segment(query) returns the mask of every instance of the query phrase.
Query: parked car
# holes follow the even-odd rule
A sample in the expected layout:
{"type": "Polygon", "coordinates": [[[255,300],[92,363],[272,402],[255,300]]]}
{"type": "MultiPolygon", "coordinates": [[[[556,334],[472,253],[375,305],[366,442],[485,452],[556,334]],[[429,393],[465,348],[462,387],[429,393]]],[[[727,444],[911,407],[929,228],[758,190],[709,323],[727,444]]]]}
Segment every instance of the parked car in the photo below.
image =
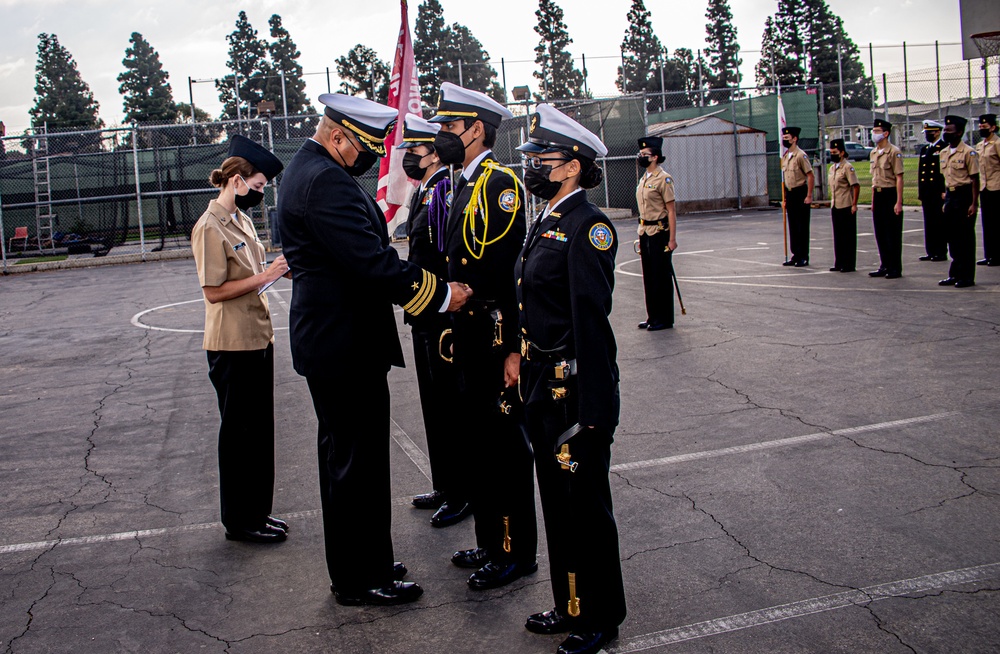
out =
{"type": "Polygon", "coordinates": [[[845,150],[852,161],[866,160],[868,159],[873,148],[851,141],[845,141],[845,150]]]}

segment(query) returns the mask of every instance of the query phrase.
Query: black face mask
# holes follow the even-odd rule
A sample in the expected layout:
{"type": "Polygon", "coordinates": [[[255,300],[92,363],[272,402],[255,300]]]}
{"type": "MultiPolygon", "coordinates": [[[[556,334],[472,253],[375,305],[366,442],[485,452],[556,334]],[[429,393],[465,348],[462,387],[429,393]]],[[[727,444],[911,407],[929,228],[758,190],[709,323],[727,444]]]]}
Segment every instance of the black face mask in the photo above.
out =
{"type": "Polygon", "coordinates": [[[786,149],[792,147],[792,143],[790,139],[782,139],[783,144],[786,149]]]}
{"type": "Polygon", "coordinates": [[[939,137],[936,132],[925,132],[925,140],[929,143],[933,143],[937,141],[939,137]]]}
{"type": "Polygon", "coordinates": [[[962,140],[962,133],[954,133],[950,134],[946,133],[942,136],[947,144],[948,143],[951,147],[956,147],[962,140]]]}
{"type": "Polygon", "coordinates": [[[980,136],[984,138],[988,138],[990,136],[991,132],[992,131],[988,128],[980,128],[979,131],[980,136]]]}
{"type": "Polygon", "coordinates": [[[263,192],[252,190],[241,177],[242,182],[247,186],[248,192],[243,195],[235,195],[235,204],[240,211],[245,211],[253,207],[260,205],[263,200],[264,196],[263,192]]]}
{"type": "Polygon", "coordinates": [[[402,167],[407,176],[411,179],[419,181],[422,180],[426,172],[427,168],[421,167],[420,163],[423,157],[413,152],[408,151],[404,155],[402,162],[402,167]]]}
{"type": "Polygon", "coordinates": [[[830,160],[835,163],[839,162],[841,159],[841,155],[839,154],[830,153],[830,160]]]}
{"type": "Polygon", "coordinates": [[[524,182],[527,190],[538,197],[546,200],[550,200],[558,193],[562,186],[562,182],[552,181],[549,178],[553,169],[569,163],[564,161],[557,166],[553,166],[549,164],[542,165],[538,170],[529,168],[525,170],[524,182]]]}
{"type": "MultiPolygon", "coordinates": [[[[460,137],[461,135],[443,131],[437,133],[434,142],[434,148],[438,155],[442,163],[449,165],[462,164],[465,159],[465,152],[467,147],[460,137]]],[[[468,128],[461,133],[464,134],[468,128]]]]}
{"type": "Polygon", "coordinates": [[[639,155],[636,160],[639,167],[644,169],[648,168],[651,162],[651,158],[647,156],[643,155],[639,155]]]}

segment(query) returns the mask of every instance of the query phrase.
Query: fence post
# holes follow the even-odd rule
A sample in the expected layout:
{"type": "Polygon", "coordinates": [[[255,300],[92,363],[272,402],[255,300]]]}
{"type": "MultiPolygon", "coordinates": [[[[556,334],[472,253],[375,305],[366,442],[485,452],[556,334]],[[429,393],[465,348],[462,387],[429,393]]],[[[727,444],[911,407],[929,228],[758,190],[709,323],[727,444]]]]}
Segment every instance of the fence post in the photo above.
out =
{"type": "Polygon", "coordinates": [[[938,120],[943,120],[941,103],[940,74],[939,52],[938,41],[935,41],[935,60],[936,80],[937,90],[938,120]]]}
{"type": "Polygon", "coordinates": [[[461,57],[458,61],[459,84],[459,85],[464,87],[463,76],[463,68],[462,61],[461,57]]]}
{"type": "Polygon", "coordinates": [[[192,132],[193,145],[197,145],[197,129],[195,113],[195,107],[193,97],[193,84],[192,79],[189,75],[188,79],[189,95],[190,108],[191,112],[192,132]]]}
{"type": "MultiPolygon", "coordinates": [[[[843,126],[844,122],[844,93],[843,84],[842,61],[842,50],[841,45],[838,41],[837,47],[838,69],[839,89],[839,93],[840,125],[843,126]]],[[[843,130],[842,128],[840,136],[843,137],[843,130]]]]}
{"type": "Polygon", "coordinates": [[[661,88],[661,103],[659,108],[660,112],[666,112],[665,99],[665,88],[664,65],[664,60],[661,52],[661,58],[659,64],[659,68],[661,88]]]}
{"type": "Polygon", "coordinates": [[[876,106],[877,84],[874,71],[873,54],[873,47],[871,41],[869,44],[870,66],[870,78],[872,82],[871,107],[872,116],[874,117],[876,106]]]}
{"type": "Polygon", "coordinates": [[[140,176],[138,158],[138,149],[137,145],[138,131],[135,125],[132,129],[133,163],[139,228],[140,242],[140,251],[142,260],[145,261],[145,254],[146,252],[144,234],[144,225],[142,205],[140,176]]]}
{"type": "Polygon", "coordinates": [[[585,54],[582,54],[583,77],[584,87],[584,97],[589,97],[588,86],[588,71],[587,71],[585,54]]]}
{"type": "Polygon", "coordinates": [[[242,121],[240,105],[240,97],[238,85],[238,73],[234,73],[234,92],[235,102],[239,131],[242,132],[242,121]]]}
{"type": "Polygon", "coordinates": [[[0,257],[2,257],[2,264],[3,270],[6,274],[7,266],[6,248],[7,242],[5,236],[6,234],[4,230],[2,203],[2,184],[0,184],[0,257]]]}
{"type": "Polygon", "coordinates": [[[908,133],[910,130],[909,103],[908,84],[908,69],[907,58],[906,43],[904,40],[903,45],[904,77],[904,101],[906,121],[906,126],[902,135],[901,144],[904,150],[905,150],[908,133]]]}
{"type": "Polygon", "coordinates": [[[282,69],[280,72],[280,77],[282,90],[283,112],[283,118],[285,126],[286,140],[290,140],[290,136],[288,124],[288,114],[287,103],[286,86],[285,73],[282,69]]]}
{"type": "MultiPolygon", "coordinates": [[[[824,86],[821,82],[818,87],[819,134],[818,145],[821,175],[819,180],[820,194],[820,199],[826,199],[827,190],[826,185],[826,150],[825,115],[824,86]]],[[[816,185],[814,182],[814,196],[816,185]]]]}
{"type": "Polygon", "coordinates": [[[733,126],[734,154],[734,159],[736,178],[737,202],[737,209],[742,210],[742,191],[740,167],[739,138],[738,127],[736,117],[736,109],[735,100],[736,90],[731,88],[730,90],[731,110],[731,114],[733,126]]]}
{"type": "MultiPolygon", "coordinates": [[[[607,162],[605,157],[602,161],[602,169],[604,180],[605,202],[605,207],[610,209],[610,197],[608,185],[607,162]]],[[[601,118],[600,125],[600,137],[602,144],[604,141],[604,125],[605,121],[603,118],[604,114],[602,105],[598,102],[599,114],[601,118]]],[[[643,102],[643,114],[646,115],[645,106],[645,102],[643,102]]]]}
{"type": "Polygon", "coordinates": [[[504,96],[504,101],[507,102],[508,98],[507,88],[507,84],[504,58],[502,56],[501,61],[501,67],[503,84],[504,96]]]}
{"type": "MultiPolygon", "coordinates": [[[[968,108],[968,121],[972,123],[973,105],[973,98],[971,76],[971,60],[967,60],[967,68],[968,90],[969,99],[968,108]]],[[[972,139],[971,135],[967,129],[966,134],[968,138],[968,141],[971,145],[972,139]]]]}
{"type": "Polygon", "coordinates": [[[330,71],[328,65],[326,68],[327,94],[331,92],[331,88],[330,71]]]}

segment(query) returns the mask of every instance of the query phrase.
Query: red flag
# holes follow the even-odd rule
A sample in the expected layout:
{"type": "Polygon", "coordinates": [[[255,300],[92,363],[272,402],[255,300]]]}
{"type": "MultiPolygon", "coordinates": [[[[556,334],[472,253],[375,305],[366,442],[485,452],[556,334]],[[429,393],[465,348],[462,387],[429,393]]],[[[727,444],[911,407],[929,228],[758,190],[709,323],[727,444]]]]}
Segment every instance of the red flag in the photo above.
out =
{"type": "Polygon", "coordinates": [[[396,213],[408,200],[417,183],[408,178],[402,168],[402,152],[395,149],[402,141],[404,117],[408,114],[422,115],[420,92],[408,22],[408,11],[407,0],[401,0],[401,23],[389,86],[388,107],[398,109],[398,121],[386,139],[387,155],[381,159],[377,194],[376,198],[390,225],[405,219],[405,212],[396,213]]]}

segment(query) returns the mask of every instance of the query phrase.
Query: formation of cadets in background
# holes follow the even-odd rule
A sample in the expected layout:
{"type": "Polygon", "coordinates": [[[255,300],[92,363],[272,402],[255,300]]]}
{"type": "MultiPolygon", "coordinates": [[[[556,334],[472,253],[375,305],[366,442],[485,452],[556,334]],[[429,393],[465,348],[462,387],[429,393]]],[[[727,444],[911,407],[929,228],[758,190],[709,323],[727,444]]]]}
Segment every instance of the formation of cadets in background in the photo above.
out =
{"type": "MultiPolygon", "coordinates": [[[[397,111],[365,99],[336,93],[321,95],[324,112],[314,136],[304,143],[286,169],[278,210],[284,254],[267,267],[259,240],[243,210],[260,202],[262,189],[282,168],[274,155],[246,139],[234,137],[228,157],[211,178],[221,191],[195,227],[192,243],[206,302],[205,344],[222,420],[219,437],[221,505],[227,538],[262,543],[281,542],[290,526],[270,515],[273,486],[273,334],[264,288],[286,274],[293,279],[289,334],[294,370],[306,378],[318,422],[318,453],[327,567],[336,601],[344,605],[390,605],[414,601],[424,592],[394,555],[391,532],[388,369],[404,362],[391,304],[401,306],[412,333],[416,374],[431,466],[432,489],[412,499],[414,507],[433,511],[430,524],[441,529],[473,516],[476,543],[451,555],[453,565],[473,570],[467,583],[474,590],[497,588],[538,571],[534,485],[537,476],[549,554],[553,608],[529,616],[524,627],[537,634],[567,633],[559,654],[594,653],[616,638],[627,611],[609,479],[611,448],[620,408],[616,341],[610,323],[618,236],[612,224],[584,193],[603,181],[597,161],[608,153],[598,137],[550,105],[539,104],[521,147],[525,183],[491,152],[499,125],[513,114],[483,94],[445,82],[434,118],[407,117],[402,127],[402,169],[416,184],[409,203],[408,260],[402,261],[391,246],[384,213],[355,180],[386,154],[397,111]],[[548,202],[536,220],[526,218],[527,191],[548,202]],[[268,387],[266,408],[257,389],[263,379],[268,387]]],[[[954,260],[944,285],[973,286],[976,265],[1000,266],[1000,164],[995,114],[980,116],[981,141],[975,151],[960,141],[967,121],[954,115],[924,125],[928,143],[920,152],[919,190],[925,219],[926,261],[954,260]],[[975,218],[981,201],[986,257],[975,262],[975,218]]],[[[637,327],[652,332],[673,327],[677,228],[673,177],[663,169],[663,139],[640,135],[637,146],[639,225],[635,248],[642,262],[646,317],[637,327]]],[[[873,220],[881,264],[871,277],[902,276],[902,154],[888,142],[892,124],[876,119],[871,157],[873,220]]],[[[783,128],[783,201],[793,255],[784,265],[809,266],[809,227],[814,175],[807,156],[798,146],[799,128],[783,128]]],[[[840,139],[832,140],[829,176],[835,260],[831,271],[855,271],[859,180],[840,139]]]]}

